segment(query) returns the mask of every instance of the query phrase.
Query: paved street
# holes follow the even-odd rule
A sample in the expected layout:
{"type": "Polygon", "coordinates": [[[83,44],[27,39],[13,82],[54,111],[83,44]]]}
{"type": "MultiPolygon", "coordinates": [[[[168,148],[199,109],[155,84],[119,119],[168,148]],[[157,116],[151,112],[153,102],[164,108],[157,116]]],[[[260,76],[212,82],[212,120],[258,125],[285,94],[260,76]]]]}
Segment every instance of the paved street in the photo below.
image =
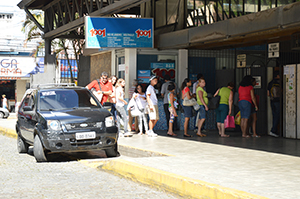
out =
{"type": "Polygon", "coordinates": [[[159,198],[164,199],[173,198],[177,198],[177,196],[125,179],[103,171],[88,167],[77,161],[66,161],[43,163],[36,163],[31,151],[27,154],[18,154],[15,139],[0,135],[0,172],[0,199],[13,198],[98,198],[159,198]]]}

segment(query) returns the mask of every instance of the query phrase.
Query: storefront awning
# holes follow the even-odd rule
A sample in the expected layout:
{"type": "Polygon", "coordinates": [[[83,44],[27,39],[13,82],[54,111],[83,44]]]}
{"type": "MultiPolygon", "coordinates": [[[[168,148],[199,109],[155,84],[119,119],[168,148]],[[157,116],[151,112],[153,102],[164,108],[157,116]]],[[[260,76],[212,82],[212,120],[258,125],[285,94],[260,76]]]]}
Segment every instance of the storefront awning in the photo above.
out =
{"type": "Polygon", "coordinates": [[[230,19],[207,25],[173,32],[159,35],[158,42],[158,49],[176,49],[181,48],[212,49],[247,45],[251,44],[256,45],[266,43],[270,43],[282,40],[290,39],[291,35],[300,31],[300,20],[299,16],[300,8],[300,2],[299,2],[271,9],[230,19]]]}

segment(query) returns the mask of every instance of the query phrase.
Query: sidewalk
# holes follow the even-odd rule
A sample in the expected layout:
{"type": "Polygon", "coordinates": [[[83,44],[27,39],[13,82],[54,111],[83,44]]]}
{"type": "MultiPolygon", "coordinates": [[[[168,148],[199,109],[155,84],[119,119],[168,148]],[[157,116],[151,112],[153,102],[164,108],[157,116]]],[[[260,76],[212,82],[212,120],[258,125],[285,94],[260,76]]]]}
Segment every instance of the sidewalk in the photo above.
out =
{"type": "MultiPolygon", "coordinates": [[[[296,156],[285,155],[237,147],[226,146],[219,144],[208,143],[204,141],[215,139],[211,136],[214,132],[207,132],[208,137],[197,140],[191,140],[181,139],[163,136],[151,137],[135,135],[129,139],[124,137],[119,139],[119,149],[121,156],[117,158],[80,160],[80,162],[96,168],[104,169],[125,177],[144,183],[162,188],[179,194],[185,196],[197,198],[270,198],[278,199],[281,198],[300,198],[300,193],[298,186],[300,183],[300,158],[296,156]]],[[[231,138],[222,138],[223,142],[231,144],[231,142],[252,143],[266,141],[265,146],[270,138],[258,138],[258,140],[233,137],[231,138]]],[[[0,120],[0,129],[3,133],[3,128],[11,129],[9,134],[16,133],[12,130],[14,119],[9,119],[4,122],[0,120]]],[[[216,139],[221,140],[217,136],[216,139]]]]}

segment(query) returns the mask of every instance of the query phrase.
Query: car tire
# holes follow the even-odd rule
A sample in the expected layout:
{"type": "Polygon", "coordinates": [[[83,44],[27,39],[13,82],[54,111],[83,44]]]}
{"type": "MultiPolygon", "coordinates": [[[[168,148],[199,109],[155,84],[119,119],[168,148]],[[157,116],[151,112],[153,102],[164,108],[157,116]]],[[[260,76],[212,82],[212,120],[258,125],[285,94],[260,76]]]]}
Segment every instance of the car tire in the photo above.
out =
{"type": "Polygon", "coordinates": [[[34,145],[33,152],[35,158],[37,162],[46,162],[47,160],[47,159],[46,155],[45,150],[40,139],[38,135],[35,135],[34,141],[34,145]]]}
{"type": "Polygon", "coordinates": [[[29,145],[22,139],[24,138],[21,138],[18,134],[17,139],[17,148],[19,153],[27,153],[28,151],[28,149],[29,145]]]}
{"type": "Polygon", "coordinates": [[[118,148],[117,142],[115,145],[108,149],[105,149],[105,152],[107,157],[116,157],[119,155],[118,148]]]}
{"type": "Polygon", "coordinates": [[[4,113],[2,112],[0,112],[0,118],[4,118],[4,113]]]}

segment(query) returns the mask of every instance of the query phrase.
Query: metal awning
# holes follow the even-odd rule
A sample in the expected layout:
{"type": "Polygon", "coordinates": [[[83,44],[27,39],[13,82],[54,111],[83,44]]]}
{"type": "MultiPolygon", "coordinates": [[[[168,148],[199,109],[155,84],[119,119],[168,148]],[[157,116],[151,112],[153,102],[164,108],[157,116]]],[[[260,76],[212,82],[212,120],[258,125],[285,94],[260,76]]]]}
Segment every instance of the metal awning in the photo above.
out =
{"type": "MultiPolygon", "coordinates": [[[[44,32],[44,39],[53,39],[59,37],[63,37],[71,31],[81,27],[84,25],[84,16],[106,16],[116,14],[121,14],[124,12],[139,15],[139,9],[136,8],[142,3],[149,0],[22,0],[18,5],[19,8],[24,9],[30,18],[34,21],[34,17],[30,13],[29,9],[39,9],[45,11],[45,27],[43,27],[35,21],[36,25],[44,32]]],[[[77,35],[79,39],[83,37],[83,35],[77,35]]],[[[74,37],[74,35],[70,35],[67,37],[74,37]]]]}
{"type": "Polygon", "coordinates": [[[251,14],[229,19],[211,24],[173,32],[162,34],[158,36],[158,49],[177,49],[181,48],[192,49],[194,48],[199,49],[215,49],[235,47],[247,45],[259,45],[265,43],[269,43],[276,42],[280,40],[287,40],[291,39],[291,35],[300,32],[300,19],[299,15],[300,11],[300,2],[295,3],[251,14]]]}

